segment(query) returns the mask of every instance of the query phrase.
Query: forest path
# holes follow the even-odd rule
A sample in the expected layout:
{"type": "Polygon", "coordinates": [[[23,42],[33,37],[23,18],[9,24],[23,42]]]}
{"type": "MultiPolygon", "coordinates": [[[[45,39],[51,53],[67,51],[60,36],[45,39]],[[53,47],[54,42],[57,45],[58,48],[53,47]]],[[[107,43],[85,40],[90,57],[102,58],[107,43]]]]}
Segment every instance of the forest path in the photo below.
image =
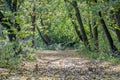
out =
{"type": "Polygon", "coordinates": [[[34,53],[38,56],[38,57],[36,61],[30,62],[25,62],[24,65],[22,63],[22,68],[18,71],[17,76],[18,74],[20,79],[17,80],[120,80],[120,65],[113,64],[109,62],[104,61],[92,60],[88,59],[77,54],[78,53],[74,50],[63,50],[65,51],[57,50],[39,50],[34,53]]]}

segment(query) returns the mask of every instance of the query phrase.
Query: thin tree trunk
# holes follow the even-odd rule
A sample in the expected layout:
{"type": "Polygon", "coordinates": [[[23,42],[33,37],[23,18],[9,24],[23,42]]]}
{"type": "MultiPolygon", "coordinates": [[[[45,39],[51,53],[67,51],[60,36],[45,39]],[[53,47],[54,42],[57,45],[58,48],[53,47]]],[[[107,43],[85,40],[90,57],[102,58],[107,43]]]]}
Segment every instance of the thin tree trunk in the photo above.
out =
{"type": "Polygon", "coordinates": [[[13,24],[10,20],[10,19],[6,20],[2,19],[5,18],[5,17],[1,11],[0,14],[0,21],[2,26],[7,29],[8,33],[9,31],[8,38],[10,42],[11,42],[15,40],[16,39],[16,35],[15,35],[13,30],[11,30],[11,26],[5,23],[8,22],[12,25],[13,24]]]}
{"type": "Polygon", "coordinates": [[[11,42],[15,40],[16,39],[16,35],[15,35],[13,30],[11,30],[11,26],[5,23],[8,22],[11,24],[12,24],[10,20],[3,20],[5,19],[2,19],[6,17],[1,13],[3,12],[0,12],[0,21],[2,26],[7,29],[8,33],[9,31],[8,38],[10,42],[11,42]]]}
{"type": "MultiPolygon", "coordinates": [[[[108,29],[107,28],[106,24],[102,16],[101,10],[100,12],[99,10],[98,14],[100,18],[100,21],[102,25],[104,31],[108,40],[110,46],[111,52],[112,50],[113,55],[119,54],[119,51],[118,50],[114,44],[112,37],[108,29]]],[[[97,3],[97,0],[95,0],[95,3],[97,3]]]]}
{"type": "MultiPolygon", "coordinates": [[[[90,37],[93,39],[94,43],[93,41],[94,45],[94,51],[98,51],[99,47],[98,36],[98,25],[97,27],[94,15],[94,11],[92,14],[93,20],[93,22],[89,19],[91,18],[88,18],[88,22],[90,33],[90,37]],[[91,21],[94,27],[92,29],[91,23],[91,21]]],[[[90,3],[86,3],[89,5],[88,9],[90,10],[91,3],[90,5],[90,3]]],[[[90,12],[89,10],[89,14],[91,14],[90,12]]]]}
{"type": "MultiPolygon", "coordinates": [[[[16,19],[15,22],[11,22],[11,20],[10,19],[6,20],[4,20],[2,19],[6,17],[1,13],[3,12],[0,12],[0,22],[3,22],[1,24],[6,28],[9,33],[8,34],[9,41],[12,42],[14,41],[19,42],[15,40],[18,40],[16,39],[16,35],[14,31],[12,30],[12,26],[18,30],[16,31],[20,31],[20,27],[19,24],[16,23],[16,19]],[[5,22],[8,22],[12,25],[5,24],[5,22]]],[[[18,14],[16,13],[17,11],[17,0],[14,0],[13,2],[9,0],[6,0],[7,6],[9,9],[9,10],[15,15],[11,17],[14,17],[18,14]]],[[[20,54],[22,50],[20,46],[18,46],[19,44],[20,43],[16,44],[15,44],[13,48],[13,49],[15,53],[15,55],[18,54],[20,54]]],[[[13,18],[13,19],[14,19],[15,18],[13,18]]]]}
{"type": "Polygon", "coordinates": [[[69,16],[71,20],[72,24],[74,27],[76,33],[81,41],[83,41],[82,38],[81,33],[78,29],[78,27],[76,23],[72,20],[72,15],[73,14],[69,13],[69,16]]]}
{"type": "Polygon", "coordinates": [[[76,33],[80,40],[83,41],[81,34],[81,33],[78,29],[78,28],[77,24],[73,21],[71,20],[72,23],[74,27],[76,33]]]}
{"type": "Polygon", "coordinates": [[[35,29],[35,23],[36,19],[35,10],[35,4],[34,2],[33,10],[33,14],[31,15],[32,27],[33,25],[32,33],[33,31],[32,38],[32,47],[34,47],[35,42],[34,41],[35,29]]]}
{"type": "Polygon", "coordinates": [[[115,29],[117,37],[117,38],[120,44],[120,30],[119,29],[115,29]]]}
{"type": "MultiPolygon", "coordinates": [[[[33,33],[32,38],[32,48],[34,45],[34,40],[35,30],[35,26],[37,30],[39,34],[39,35],[43,41],[48,47],[49,43],[46,39],[45,39],[40,31],[40,28],[39,30],[38,26],[35,25],[36,18],[35,11],[35,3],[33,9],[33,14],[31,16],[32,23],[33,29],[32,28],[33,33]]],[[[41,18],[41,22],[40,20],[42,27],[44,25],[42,20],[41,18]]]]}
{"type": "MultiPolygon", "coordinates": [[[[78,26],[75,21],[73,21],[72,13],[71,13],[69,8],[67,7],[66,7],[68,11],[68,15],[69,15],[71,21],[76,33],[80,40],[83,41],[82,38],[80,30],[78,30],[78,26]]],[[[66,3],[67,6],[66,0],[63,1],[66,3]]]]}
{"type": "MultiPolygon", "coordinates": [[[[16,40],[16,35],[12,29],[11,31],[11,26],[15,26],[13,27],[17,29],[17,31],[20,31],[21,29],[19,25],[16,21],[16,19],[14,23],[11,22],[10,19],[7,21],[4,22],[8,22],[12,25],[10,26],[9,27],[8,32],[9,32],[8,36],[10,42],[11,40],[11,42],[16,40]]],[[[13,2],[10,0],[6,0],[6,3],[9,10],[13,13],[14,13],[14,16],[12,17],[18,16],[17,15],[17,12],[16,14],[17,10],[17,0],[14,0],[13,2]]],[[[5,25],[4,23],[3,25],[5,25]]],[[[6,27],[8,27],[7,25],[6,27]]],[[[13,18],[13,19],[14,19],[15,18],[13,18]]]]}
{"type": "Polygon", "coordinates": [[[90,47],[88,39],[83,25],[81,17],[80,12],[78,8],[77,2],[75,1],[73,1],[72,4],[75,10],[77,20],[79,24],[82,36],[82,39],[86,47],[90,50],[90,47]]]}
{"type": "Polygon", "coordinates": [[[117,27],[119,28],[115,29],[118,40],[120,43],[120,9],[116,12],[115,13],[115,23],[119,26],[117,27]]]}
{"type": "MultiPolygon", "coordinates": [[[[8,37],[10,41],[14,41],[18,42],[18,44],[15,44],[13,48],[14,52],[15,50],[15,55],[19,54],[23,51],[22,50],[20,45],[19,47],[18,37],[16,37],[16,33],[14,33],[14,32],[11,28],[10,26],[10,31],[8,28],[8,32],[10,32],[8,35],[8,37]]],[[[6,2],[8,6],[8,7],[12,14],[13,14],[15,15],[11,17],[14,17],[17,16],[18,4],[17,5],[18,1],[19,0],[14,0],[13,2],[9,0],[6,0],[6,2]]],[[[13,26],[16,30],[17,28],[18,33],[21,29],[19,25],[16,20],[17,19],[13,20],[16,22],[11,22],[11,26],[13,26]]],[[[14,19],[15,18],[13,18],[13,19],[14,19]]]]}
{"type": "MultiPolygon", "coordinates": [[[[50,37],[46,34],[43,36],[44,39],[47,43],[47,45],[50,45],[51,41],[50,37]]],[[[43,20],[40,16],[40,20],[42,20],[40,22],[43,27],[44,25],[43,20]]]]}
{"type": "MultiPolygon", "coordinates": [[[[92,28],[89,18],[88,20],[89,29],[90,33],[90,37],[93,38],[92,29],[92,28]]],[[[90,13],[89,12],[89,14],[90,14],[90,13]]]]}
{"type": "MultiPolygon", "coordinates": [[[[93,29],[93,34],[94,46],[94,50],[97,51],[98,51],[99,47],[98,36],[98,26],[95,26],[93,29]]],[[[95,25],[96,25],[95,21],[94,24],[95,25]]]]}
{"type": "Polygon", "coordinates": [[[100,21],[102,25],[104,31],[108,40],[111,50],[113,53],[113,55],[117,53],[118,55],[118,50],[114,44],[114,43],[109,31],[108,30],[104,20],[102,17],[102,13],[100,11],[99,14],[100,19],[101,17],[100,21]]]}
{"type": "MultiPolygon", "coordinates": [[[[99,48],[98,35],[98,26],[97,26],[95,21],[94,20],[93,24],[96,25],[93,29],[93,37],[95,38],[93,38],[95,42],[94,43],[94,48],[97,52],[99,48]]],[[[97,3],[97,0],[94,1],[97,3]]]]}
{"type": "Polygon", "coordinates": [[[41,33],[39,28],[37,27],[39,26],[36,26],[37,32],[38,30],[39,35],[45,44],[48,46],[49,44],[44,38],[42,35],[42,33],[41,33]]]}
{"type": "MultiPolygon", "coordinates": [[[[115,28],[115,30],[119,43],[120,41],[120,9],[119,7],[118,11],[111,11],[112,17],[111,15],[112,20],[113,18],[115,22],[118,26],[118,28],[115,28]],[[114,13],[116,14],[113,14],[114,13]]],[[[107,0],[108,3],[110,0],[107,0]]],[[[117,0],[113,0],[111,1],[115,1],[117,0]]],[[[108,4],[110,4],[109,2],[108,4]]]]}

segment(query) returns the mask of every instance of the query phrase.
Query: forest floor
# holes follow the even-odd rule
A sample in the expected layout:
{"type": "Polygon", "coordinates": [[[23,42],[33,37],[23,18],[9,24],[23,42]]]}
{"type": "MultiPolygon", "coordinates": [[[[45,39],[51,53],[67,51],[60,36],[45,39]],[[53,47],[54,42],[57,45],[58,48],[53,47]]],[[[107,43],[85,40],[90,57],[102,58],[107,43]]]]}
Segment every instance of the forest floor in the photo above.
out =
{"type": "Polygon", "coordinates": [[[63,50],[65,51],[57,50],[45,50],[39,51],[39,50],[34,53],[37,55],[37,60],[28,62],[21,62],[21,66],[20,69],[17,69],[13,72],[16,73],[7,80],[120,80],[120,64],[117,64],[105,61],[93,60],[88,59],[83,56],[81,56],[74,50],[63,50]]]}

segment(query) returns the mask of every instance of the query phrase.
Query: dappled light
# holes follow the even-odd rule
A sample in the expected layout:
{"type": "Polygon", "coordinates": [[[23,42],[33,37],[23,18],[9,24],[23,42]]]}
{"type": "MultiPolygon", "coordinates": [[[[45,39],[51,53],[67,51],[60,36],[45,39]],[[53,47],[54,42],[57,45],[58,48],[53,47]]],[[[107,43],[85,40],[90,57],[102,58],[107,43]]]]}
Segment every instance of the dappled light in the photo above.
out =
{"type": "MultiPolygon", "coordinates": [[[[17,78],[21,80],[28,80],[29,78],[32,79],[32,78],[36,80],[38,79],[47,80],[45,79],[51,80],[55,79],[66,80],[77,80],[94,79],[114,79],[118,80],[120,75],[120,65],[115,64],[107,61],[91,60],[84,57],[84,58],[79,56],[76,52],[72,50],[72,52],[70,51],[62,51],[52,50],[48,52],[48,50],[46,50],[41,51],[37,51],[37,53],[36,55],[38,56],[36,60],[35,61],[25,62],[21,62],[21,66],[20,69],[18,69],[11,71],[12,72],[8,74],[12,76],[9,79],[17,78]],[[67,54],[69,54],[69,56],[64,56],[67,54]],[[77,56],[73,56],[74,53],[77,56]],[[56,56],[54,55],[55,53],[56,55],[56,56]],[[12,73],[15,72],[15,74],[12,73]],[[48,56],[49,55],[51,56],[48,56]]],[[[4,72],[4,69],[3,70],[4,72]]]]}
{"type": "Polygon", "coordinates": [[[120,0],[0,0],[0,80],[120,80],[120,0]]]}

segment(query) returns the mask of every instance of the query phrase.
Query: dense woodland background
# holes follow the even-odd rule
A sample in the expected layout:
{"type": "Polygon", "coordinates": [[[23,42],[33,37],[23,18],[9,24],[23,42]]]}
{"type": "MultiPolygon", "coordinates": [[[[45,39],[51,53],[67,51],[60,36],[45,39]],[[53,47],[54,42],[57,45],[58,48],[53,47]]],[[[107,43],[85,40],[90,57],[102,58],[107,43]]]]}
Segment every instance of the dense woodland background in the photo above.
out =
{"type": "Polygon", "coordinates": [[[93,58],[106,59],[112,61],[119,61],[120,49],[120,0],[0,0],[0,67],[4,67],[17,66],[17,65],[24,56],[29,57],[30,57],[31,60],[35,58],[35,56],[29,56],[29,54],[33,52],[35,50],[41,50],[45,49],[56,50],[75,49],[79,50],[79,53],[88,55],[93,58]]]}

